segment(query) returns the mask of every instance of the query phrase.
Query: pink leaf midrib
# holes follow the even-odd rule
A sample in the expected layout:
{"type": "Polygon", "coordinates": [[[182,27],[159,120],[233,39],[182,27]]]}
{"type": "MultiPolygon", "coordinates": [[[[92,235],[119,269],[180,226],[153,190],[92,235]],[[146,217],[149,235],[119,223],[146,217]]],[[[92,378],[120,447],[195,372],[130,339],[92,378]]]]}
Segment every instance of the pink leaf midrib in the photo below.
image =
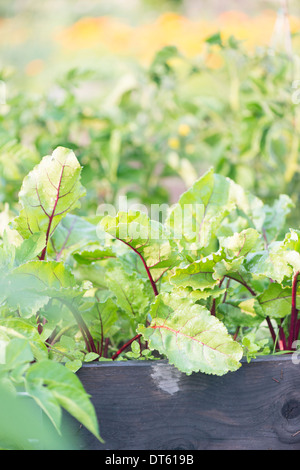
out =
{"type": "Polygon", "coordinates": [[[52,223],[54,218],[57,205],[60,198],[60,192],[62,181],[64,171],[66,164],[65,162],[62,166],[61,173],[57,189],[57,193],[52,212],[50,216],[49,215],[49,220],[46,235],[46,241],[45,246],[41,254],[40,259],[41,260],[45,260],[48,242],[49,240],[51,228],[52,223]]]}

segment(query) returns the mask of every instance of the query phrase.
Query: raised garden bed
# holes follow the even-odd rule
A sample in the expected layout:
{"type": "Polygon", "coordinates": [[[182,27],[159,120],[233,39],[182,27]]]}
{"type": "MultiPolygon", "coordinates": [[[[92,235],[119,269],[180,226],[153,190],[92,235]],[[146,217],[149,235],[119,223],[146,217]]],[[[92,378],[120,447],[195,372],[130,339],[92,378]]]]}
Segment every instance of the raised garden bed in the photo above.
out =
{"type": "Polygon", "coordinates": [[[80,439],[82,449],[117,450],[204,450],[208,449],[239,450],[300,450],[300,366],[293,361],[291,355],[262,357],[243,364],[239,370],[220,377],[198,373],[187,376],[163,361],[133,361],[84,365],[77,374],[90,395],[98,416],[101,434],[106,443],[102,444],[82,426],[73,423],[74,430],[80,439]]]}

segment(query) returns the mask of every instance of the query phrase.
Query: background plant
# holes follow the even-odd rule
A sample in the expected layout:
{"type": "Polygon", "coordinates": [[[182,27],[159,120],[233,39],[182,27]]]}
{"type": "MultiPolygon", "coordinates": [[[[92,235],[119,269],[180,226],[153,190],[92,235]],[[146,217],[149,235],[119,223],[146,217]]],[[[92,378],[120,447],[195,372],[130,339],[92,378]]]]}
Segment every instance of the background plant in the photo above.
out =
{"type": "MultiPolygon", "coordinates": [[[[282,193],[289,194],[298,207],[299,167],[298,163],[299,141],[297,133],[299,106],[292,101],[294,78],[297,74],[297,55],[292,59],[285,53],[274,53],[269,49],[248,53],[242,44],[232,37],[225,41],[218,34],[207,38],[207,48],[199,58],[189,59],[171,45],[158,52],[148,68],[137,65],[126,67],[126,75],[111,82],[103,71],[73,69],[57,80],[49,91],[41,95],[27,93],[10,97],[2,117],[1,169],[2,181],[1,198],[12,206],[16,204],[18,184],[39,159],[38,155],[45,155],[58,145],[73,149],[84,168],[82,178],[87,191],[84,209],[93,214],[98,205],[104,202],[116,204],[120,195],[126,194],[130,199],[149,205],[154,198],[157,203],[176,201],[181,192],[187,188],[213,164],[217,172],[230,177],[269,204],[282,193]],[[206,59],[212,55],[222,61],[218,68],[210,68],[206,59]]],[[[299,214],[295,208],[294,219],[288,221],[293,225],[299,214]]]]}

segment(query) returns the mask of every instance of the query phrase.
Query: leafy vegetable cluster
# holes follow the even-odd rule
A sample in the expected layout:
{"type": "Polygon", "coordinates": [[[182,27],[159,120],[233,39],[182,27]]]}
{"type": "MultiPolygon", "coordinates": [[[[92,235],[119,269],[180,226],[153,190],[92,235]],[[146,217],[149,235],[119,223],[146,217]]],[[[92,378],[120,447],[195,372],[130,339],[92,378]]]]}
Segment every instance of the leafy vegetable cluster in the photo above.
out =
{"type": "Polygon", "coordinates": [[[169,211],[165,220],[152,220],[146,213],[130,211],[90,218],[73,214],[85,192],[80,180],[81,167],[73,151],[59,146],[52,154],[45,157],[25,178],[19,195],[20,211],[4,234],[0,252],[0,379],[7,389],[15,391],[24,390],[42,408],[58,431],[61,424],[61,407],[65,408],[101,440],[96,417],[89,397],[74,372],[85,362],[137,358],[142,359],[164,357],[187,375],[193,372],[221,375],[239,369],[243,355],[250,359],[258,354],[292,351],[299,334],[300,322],[298,318],[299,299],[298,278],[300,270],[300,250],[299,231],[291,229],[284,234],[285,220],[293,205],[289,197],[282,194],[270,207],[230,179],[209,170],[186,191],[169,211]]]}

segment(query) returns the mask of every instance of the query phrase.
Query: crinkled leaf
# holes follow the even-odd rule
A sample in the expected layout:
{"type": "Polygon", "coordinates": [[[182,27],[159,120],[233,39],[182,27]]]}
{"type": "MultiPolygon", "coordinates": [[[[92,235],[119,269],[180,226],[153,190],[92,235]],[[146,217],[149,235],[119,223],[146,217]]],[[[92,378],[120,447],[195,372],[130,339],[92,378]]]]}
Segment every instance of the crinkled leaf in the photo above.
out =
{"type": "Polygon", "coordinates": [[[218,279],[222,279],[223,277],[227,277],[229,279],[235,280],[246,288],[251,289],[251,285],[252,277],[251,273],[245,268],[244,263],[244,257],[241,257],[230,259],[225,258],[221,260],[215,265],[214,270],[215,272],[214,277],[218,279]]]}
{"type": "Polygon", "coordinates": [[[189,299],[194,301],[195,302],[198,300],[204,300],[209,298],[214,299],[215,299],[223,295],[224,296],[227,291],[227,289],[221,289],[218,285],[213,288],[209,288],[201,290],[202,289],[193,289],[192,287],[186,286],[188,287],[178,287],[173,289],[173,292],[177,295],[183,298],[189,298],[189,299]]]}
{"type": "MultiPolygon", "coordinates": [[[[112,297],[101,298],[101,294],[97,292],[96,297],[92,299],[91,305],[83,314],[84,319],[88,323],[90,331],[94,339],[102,344],[103,338],[108,336],[112,337],[115,329],[119,331],[119,327],[114,327],[120,316],[119,308],[115,301],[112,297]]],[[[113,294],[109,292],[109,295],[113,296],[113,294]]]]}
{"type": "Polygon", "coordinates": [[[218,282],[218,278],[213,276],[215,272],[214,270],[216,263],[220,261],[224,256],[224,251],[220,250],[218,253],[214,253],[192,263],[185,267],[181,268],[182,267],[176,268],[174,275],[170,277],[170,282],[174,285],[182,287],[191,287],[194,289],[200,289],[213,288],[218,282]]]}
{"type": "Polygon", "coordinates": [[[239,233],[234,233],[234,236],[224,237],[219,237],[220,246],[224,248],[228,257],[238,257],[247,255],[255,246],[257,242],[261,235],[253,228],[249,228],[244,230],[239,233]]]}
{"type": "Polygon", "coordinates": [[[288,255],[282,242],[274,242],[269,245],[268,250],[263,250],[251,253],[246,257],[245,266],[246,270],[252,274],[255,278],[269,278],[280,283],[284,280],[285,277],[291,277],[293,270],[287,259],[288,255]]]}
{"type": "Polygon", "coordinates": [[[140,326],[139,330],[149,343],[151,349],[155,349],[168,357],[170,363],[175,365],[180,370],[188,374],[199,371],[210,374],[222,375],[239,368],[242,355],[242,348],[228,333],[224,325],[204,307],[187,299],[183,299],[172,294],[160,294],[152,305],[150,312],[152,320],[149,327],[140,326]]]}
{"type": "Polygon", "coordinates": [[[73,253],[74,258],[79,264],[83,264],[88,265],[94,262],[103,260],[111,258],[116,258],[116,253],[113,247],[109,246],[102,246],[99,244],[94,243],[92,244],[88,244],[85,248],[78,252],[73,253]]]}
{"type": "Polygon", "coordinates": [[[290,228],[288,234],[287,232],[285,236],[282,244],[285,249],[292,250],[296,251],[300,253],[300,231],[298,230],[292,229],[290,228]]]}

